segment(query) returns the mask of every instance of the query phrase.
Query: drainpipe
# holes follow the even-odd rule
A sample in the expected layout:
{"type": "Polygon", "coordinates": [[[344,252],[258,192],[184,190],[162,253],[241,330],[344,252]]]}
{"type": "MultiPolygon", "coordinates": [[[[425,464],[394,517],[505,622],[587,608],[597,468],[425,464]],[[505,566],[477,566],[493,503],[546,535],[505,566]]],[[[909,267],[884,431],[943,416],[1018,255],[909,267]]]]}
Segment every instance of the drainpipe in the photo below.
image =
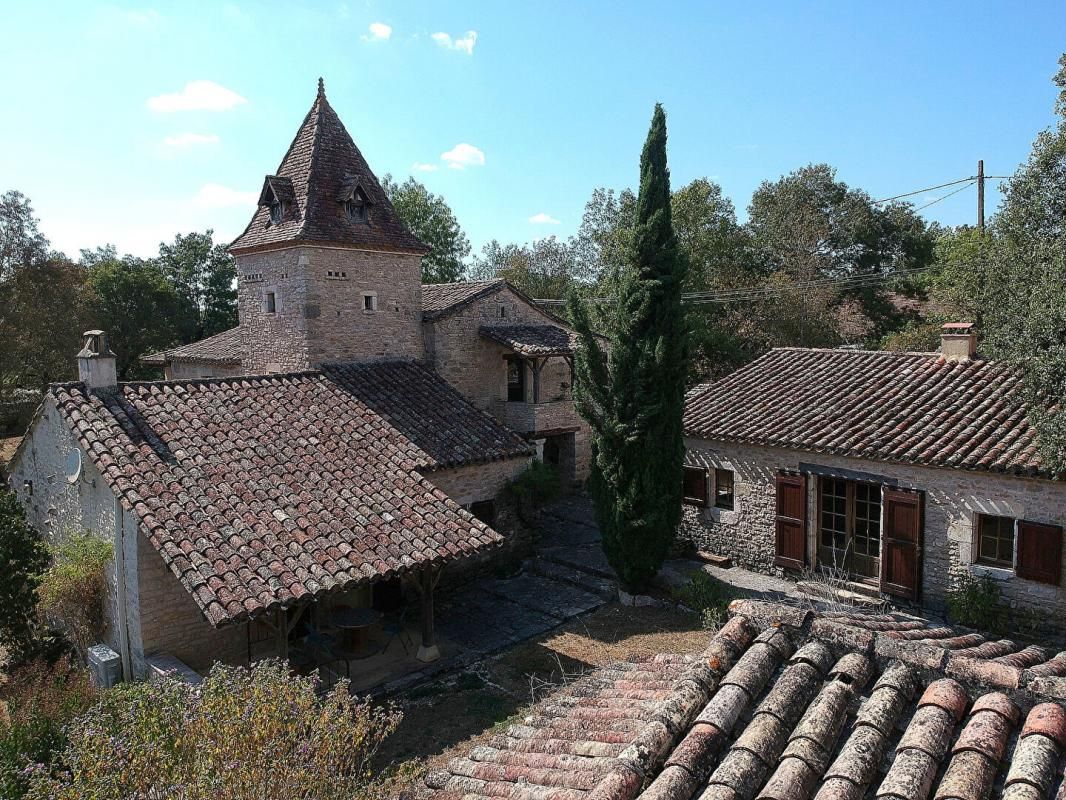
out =
{"type": "Polygon", "coordinates": [[[129,681],[133,679],[132,660],[129,641],[127,598],[126,589],[126,545],[124,533],[123,509],[117,495],[114,499],[114,524],[116,575],[119,638],[124,680],[129,681]]]}

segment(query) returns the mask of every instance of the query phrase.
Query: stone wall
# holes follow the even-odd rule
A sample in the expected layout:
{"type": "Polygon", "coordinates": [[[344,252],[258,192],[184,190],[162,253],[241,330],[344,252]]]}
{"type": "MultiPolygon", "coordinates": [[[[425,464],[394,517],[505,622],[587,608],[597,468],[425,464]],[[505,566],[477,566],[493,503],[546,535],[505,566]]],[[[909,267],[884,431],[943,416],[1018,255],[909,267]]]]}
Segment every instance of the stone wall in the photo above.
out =
{"type": "MultiPolygon", "coordinates": [[[[589,432],[586,424],[573,409],[570,392],[571,375],[567,361],[558,357],[547,360],[540,377],[540,400],[544,407],[526,407],[521,411],[508,409],[507,394],[506,357],[511,352],[497,343],[480,336],[479,330],[482,325],[547,324],[559,325],[558,321],[532,306],[506,288],[477,300],[453,314],[424,324],[427,359],[434,369],[471,402],[506,424],[510,413],[526,421],[524,435],[534,424],[537,430],[576,426],[576,481],[587,479],[591,453],[589,432]]],[[[532,376],[527,369],[525,385],[527,403],[532,403],[532,376]]]]}
{"type": "Polygon", "coordinates": [[[425,477],[449,496],[457,504],[467,506],[474,502],[495,499],[506,484],[526,469],[532,461],[532,456],[509,459],[425,472],[425,477]]]}
{"type": "Polygon", "coordinates": [[[250,374],[304,370],[328,361],[362,361],[392,357],[422,359],[424,355],[421,320],[421,258],[415,255],[332,248],[304,246],[238,256],[238,303],[244,353],[243,371],[250,374]],[[264,297],[269,291],[275,294],[275,312],[264,310],[264,297]],[[363,298],[368,294],[374,296],[375,310],[365,310],[363,298]]]}
{"type": "MultiPolygon", "coordinates": [[[[81,450],[70,428],[60,415],[51,397],[46,397],[39,414],[27,432],[20,449],[10,465],[8,482],[25,508],[28,522],[49,546],[61,544],[73,534],[88,533],[112,543],[118,554],[122,539],[116,524],[116,498],[88,457],[81,450]],[[73,482],[68,481],[68,460],[74,452],[81,453],[81,475],[73,482]]],[[[106,612],[103,641],[125,658],[127,671],[132,669],[125,643],[125,626],[121,624],[121,608],[124,584],[136,579],[135,572],[120,572],[117,557],[108,568],[106,612]]]]}
{"type": "MultiPolygon", "coordinates": [[[[938,610],[944,607],[946,593],[963,574],[988,574],[997,580],[1006,603],[1066,619],[1066,562],[1063,571],[1063,585],[1057,587],[1022,579],[1011,570],[993,569],[977,564],[974,538],[977,513],[990,514],[1066,526],[1066,483],[967,471],[892,464],[779,449],[686,439],[687,463],[734,470],[734,511],[686,506],[679,536],[697,547],[731,557],[737,565],[761,572],[781,572],[774,564],[775,476],[779,469],[810,468],[866,474],[870,480],[925,492],[925,519],[921,585],[923,605],[938,610]]],[[[808,564],[817,563],[817,479],[808,479],[808,564]]]]}
{"type": "Polygon", "coordinates": [[[247,372],[240,366],[233,366],[203,363],[184,360],[180,361],[167,363],[164,369],[164,376],[166,380],[182,380],[215,378],[239,376],[247,372]]]}

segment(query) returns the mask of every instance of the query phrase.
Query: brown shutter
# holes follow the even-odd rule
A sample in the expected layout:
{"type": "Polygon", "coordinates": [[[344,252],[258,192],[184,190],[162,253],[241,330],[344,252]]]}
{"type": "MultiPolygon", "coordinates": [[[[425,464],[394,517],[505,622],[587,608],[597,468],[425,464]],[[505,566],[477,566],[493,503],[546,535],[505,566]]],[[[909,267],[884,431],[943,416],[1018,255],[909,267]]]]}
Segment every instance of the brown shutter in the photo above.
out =
{"type": "Polygon", "coordinates": [[[776,550],[775,564],[792,569],[802,569],[806,561],[806,479],[804,475],[779,474],[776,479],[776,520],[775,524],[776,550]]]}
{"type": "Polygon", "coordinates": [[[1063,529],[1059,526],[1030,522],[1019,519],[1017,531],[1018,538],[1016,572],[1019,577],[1059,586],[1061,574],[1063,529]]]}
{"type": "Polygon", "coordinates": [[[914,600],[918,598],[920,581],[923,531],[923,497],[921,492],[892,489],[886,487],[884,491],[884,526],[882,568],[882,591],[887,593],[914,600]]]}

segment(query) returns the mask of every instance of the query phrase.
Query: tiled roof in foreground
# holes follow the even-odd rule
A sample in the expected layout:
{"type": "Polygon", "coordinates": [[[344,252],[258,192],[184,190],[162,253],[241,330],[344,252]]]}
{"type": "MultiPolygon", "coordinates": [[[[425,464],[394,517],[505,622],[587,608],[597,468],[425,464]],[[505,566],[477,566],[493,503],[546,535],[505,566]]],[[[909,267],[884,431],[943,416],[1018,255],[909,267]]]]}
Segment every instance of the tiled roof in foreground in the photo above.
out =
{"type": "Polygon", "coordinates": [[[222,365],[232,365],[237,366],[241,365],[243,351],[239,325],[210,337],[194,342],[167,350],[142,356],[140,359],[142,363],[161,366],[167,362],[190,361],[222,365]]]}
{"type": "Polygon", "coordinates": [[[503,345],[519,355],[534,357],[569,355],[574,352],[577,335],[556,325],[492,325],[479,328],[480,335],[503,345]]]}
{"type": "Polygon", "coordinates": [[[1028,421],[1020,373],[1007,365],[989,360],[947,361],[938,354],[783,348],[774,350],[717,382],[697,387],[687,394],[684,422],[686,436],[794,449],[877,460],[1035,476],[1045,473],[1034,430],[1028,421]]]}
{"type": "Polygon", "coordinates": [[[1018,648],[898,615],[816,614],[801,608],[739,600],[731,606],[731,616],[699,657],[666,655],[620,664],[590,675],[534,706],[526,719],[425,777],[406,797],[439,800],[636,800],[819,800],[993,798],[1036,800],[1064,797],[1062,763],[1066,745],[1066,653],[1050,658],[1038,648],[1018,648]]]}
{"type": "MultiPolygon", "coordinates": [[[[433,402],[421,392],[441,379],[414,364],[384,364],[339,375],[321,372],[190,381],[172,381],[122,384],[115,392],[90,392],[81,384],[55,385],[49,389],[59,410],[98,469],[213,626],[238,621],[309,598],[428,565],[439,565],[499,544],[502,537],[462,509],[418,472],[446,462],[449,454],[475,453],[479,431],[453,431],[451,439],[426,436],[417,445],[418,431],[380,410],[380,382],[394,370],[411,390],[393,400],[396,406],[433,402]]],[[[446,393],[436,399],[442,413],[482,414],[446,393]]]]}

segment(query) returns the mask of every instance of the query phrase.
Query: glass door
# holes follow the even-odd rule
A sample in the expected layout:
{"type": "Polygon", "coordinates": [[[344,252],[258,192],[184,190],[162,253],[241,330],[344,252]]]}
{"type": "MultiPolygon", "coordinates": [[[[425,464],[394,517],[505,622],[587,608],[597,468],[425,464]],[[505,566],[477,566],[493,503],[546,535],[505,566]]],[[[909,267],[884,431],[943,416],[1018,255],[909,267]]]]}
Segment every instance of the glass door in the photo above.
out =
{"type": "Polygon", "coordinates": [[[876,583],[880,574],[881,508],[881,487],[877,484],[824,476],[819,480],[819,563],[824,566],[844,569],[855,578],[876,583]]]}

